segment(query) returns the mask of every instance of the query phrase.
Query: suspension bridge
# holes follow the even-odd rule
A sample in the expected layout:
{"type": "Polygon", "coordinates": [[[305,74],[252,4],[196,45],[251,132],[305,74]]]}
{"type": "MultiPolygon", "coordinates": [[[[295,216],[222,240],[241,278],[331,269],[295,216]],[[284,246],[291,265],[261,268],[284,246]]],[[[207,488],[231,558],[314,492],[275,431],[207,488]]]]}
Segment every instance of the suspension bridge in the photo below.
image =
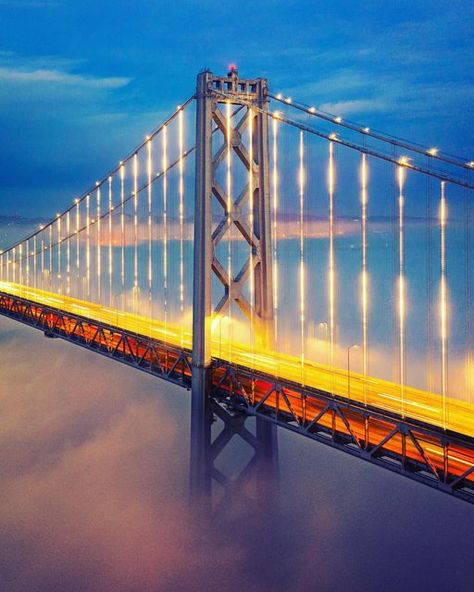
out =
{"type": "Polygon", "coordinates": [[[196,91],[118,165],[46,225],[0,253],[0,313],[43,331],[47,337],[59,337],[192,390],[191,472],[193,492],[209,495],[212,480],[225,481],[213,462],[232,436],[225,432],[212,440],[210,424],[216,414],[228,425],[247,416],[257,416],[257,439],[239,429],[253,447],[271,455],[278,425],[473,503],[474,499],[474,379],[472,297],[473,288],[472,161],[374,130],[273,92],[265,79],[241,79],[233,68],[225,77],[206,71],[198,74],[196,91]]]}

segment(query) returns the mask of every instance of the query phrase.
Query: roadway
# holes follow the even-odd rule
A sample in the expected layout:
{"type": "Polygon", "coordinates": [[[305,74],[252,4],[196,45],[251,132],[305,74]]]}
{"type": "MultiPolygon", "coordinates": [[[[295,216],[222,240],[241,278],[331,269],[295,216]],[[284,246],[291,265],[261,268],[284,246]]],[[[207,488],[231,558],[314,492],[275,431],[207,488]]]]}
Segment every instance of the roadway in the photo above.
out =
{"type": "MultiPolygon", "coordinates": [[[[448,396],[444,401],[440,395],[408,386],[404,386],[376,377],[366,376],[347,370],[309,361],[301,362],[301,358],[235,342],[226,342],[218,338],[215,330],[212,340],[212,356],[307,386],[316,388],[407,417],[474,437],[474,405],[448,396]]],[[[192,343],[192,333],[177,326],[71,297],[9,282],[0,281],[0,291],[80,316],[165,342],[171,345],[191,349],[192,343]]]]}

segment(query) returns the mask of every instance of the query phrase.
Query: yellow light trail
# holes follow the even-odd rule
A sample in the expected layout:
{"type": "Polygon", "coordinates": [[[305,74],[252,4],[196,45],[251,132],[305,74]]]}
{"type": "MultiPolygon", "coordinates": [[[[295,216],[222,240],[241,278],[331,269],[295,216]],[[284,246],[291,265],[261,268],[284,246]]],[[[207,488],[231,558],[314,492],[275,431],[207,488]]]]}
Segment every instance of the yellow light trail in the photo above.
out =
{"type": "Polygon", "coordinates": [[[328,181],[329,207],[329,252],[328,275],[329,314],[329,350],[330,366],[334,368],[335,360],[334,358],[335,354],[335,265],[334,242],[334,204],[335,182],[334,151],[334,143],[329,141],[328,181]]]}
{"type": "Polygon", "coordinates": [[[399,267],[398,290],[398,305],[399,327],[399,376],[401,409],[401,414],[404,418],[405,408],[404,402],[405,378],[405,316],[406,312],[405,297],[405,255],[404,232],[404,195],[403,195],[405,176],[404,166],[397,166],[398,190],[398,219],[399,267]]]}
{"type": "Polygon", "coordinates": [[[299,163],[298,178],[299,200],[299,205],[300,245],[299,285],[300,315],[300,338],[301,360],[301,381],[304,386],[305,378],[304,374],[305,364],[305,270],[304,249],[305,245],[304,240],[304,208],[305,186],[304,155],[304,139],[303,132],[300,130],[299,139],[299,163]]]}
{"type": "Polygon", "coordinates": [[[278,227],[277,223],[278,205],[278,191],[279,187],[278,166],[278,122],[275,117],[272,121],[273,132],[272,145],[273,168],[272,170],[273,206],[273,291],[274,337],[275,343],[278,343],[278,257],[278,227]]]}
{"type": "Polygon", "coordinates": [[[362,250],[361,300],[362,314],[362,346],[363,368],[363,375],[367,377],[368,371],[368,283],[367,260],[367,215],[368,193],[367,184],[368,186],[368,168],[367,155],[362,153],[360,181],[361,185],[361,218],[362,250]]]}
{"type": "Polygon", "coordinates": [[[440,209],[439,210],[440,236],[440,308],[439,312],[440,318],[440,334],[441,372],[441,390],[443,406],[443,422],[445,428],[447,423],[447,394],[448,386],[447,381],[448,361],[447,338],[448,340],[447,316],[448,312],[447,307],[447,288],[446,265],[446,235],[447,213],[447,207],[445,193],[445,183],[441,181],[440,209]]]}
{"type": "MultiPolygon", "coordinates": [[[[0,291],[76,314],[126,330],[135,331],[146,337],[151,331],[154,338],[162,340],[171,345],[180,346],[182,327],[156,321],[146,316],[138,316],[67,296],[23,286],[9,282],[0,282],[0,291]]],[[[254,360],[256,370],[272,374],[278,366],[281,378],[297,382],[301,374],[301,361],[299,357],[276,352],[267,347],[255,348],[254,354],[249,346],[238,342],[232,342],[232,353],[235,363],[247,367],[250,360],[254,360]]],[[[350,376],[351,398],[363,402],[365,388],[367,399],[367,404],[396,413],[400,412],[400,384],[371,376],[365,377],[361,374],[351,371],[350,376]]],[[[405,386],[405,416],[442,427],[444,423],[442,415],[442,395],[407,386],[405,386]]],[[[348,375],[347,368],[336,368],[306,360],[305,365],[306,386],[319,388],[328,392],[333,388],[336,395],[348,396],[348,375]]],[[[450,412],[446,422],[446,428],[474,437],[474,404],[449,397],[450,412]]],[[[217,327],[212,336],[212,356],[218,357],[221,350],[217,327]]],[[[192,336],[190,331],[184,331],[184,347],[190,349],[192,345],[192,336]]],[[[223,359],[229,361],[228,347],[221,349],[224,353],[223,359]]]]}

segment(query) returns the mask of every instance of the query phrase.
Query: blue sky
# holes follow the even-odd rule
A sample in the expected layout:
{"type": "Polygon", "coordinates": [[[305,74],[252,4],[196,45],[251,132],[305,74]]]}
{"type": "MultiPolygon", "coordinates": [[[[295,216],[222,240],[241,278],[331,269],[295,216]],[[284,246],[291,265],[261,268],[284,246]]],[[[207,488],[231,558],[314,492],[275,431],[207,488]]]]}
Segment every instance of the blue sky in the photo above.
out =
{"type": "Polygon", "coordinates": [[[470,158],[474,157],[472,106],[474,97],[472,66],[474,40],[474,6],[465,0],[305,1],[261,0],[257,2],[214,0],[164,2],[156,0],[139,1],[0,0],[0,214],[52,215],[104,173],[168,113],[193,91],[196,73],[205,67],[224,73],[229,62],[236,62],[243,76],[268,76],[272,88],[368,125],[470,158]]]}

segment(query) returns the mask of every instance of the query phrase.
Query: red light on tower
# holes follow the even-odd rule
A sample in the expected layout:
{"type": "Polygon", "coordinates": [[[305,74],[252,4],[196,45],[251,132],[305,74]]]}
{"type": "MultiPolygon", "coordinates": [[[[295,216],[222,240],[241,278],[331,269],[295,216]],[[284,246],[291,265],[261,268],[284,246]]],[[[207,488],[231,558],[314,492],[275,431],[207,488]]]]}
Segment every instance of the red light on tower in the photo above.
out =
{"type": "Polygon", "coordinates": [[[237,65],[233,63],[230,63],[228,67],[228,76],[236,75],[238,74],[237,65]]]}

